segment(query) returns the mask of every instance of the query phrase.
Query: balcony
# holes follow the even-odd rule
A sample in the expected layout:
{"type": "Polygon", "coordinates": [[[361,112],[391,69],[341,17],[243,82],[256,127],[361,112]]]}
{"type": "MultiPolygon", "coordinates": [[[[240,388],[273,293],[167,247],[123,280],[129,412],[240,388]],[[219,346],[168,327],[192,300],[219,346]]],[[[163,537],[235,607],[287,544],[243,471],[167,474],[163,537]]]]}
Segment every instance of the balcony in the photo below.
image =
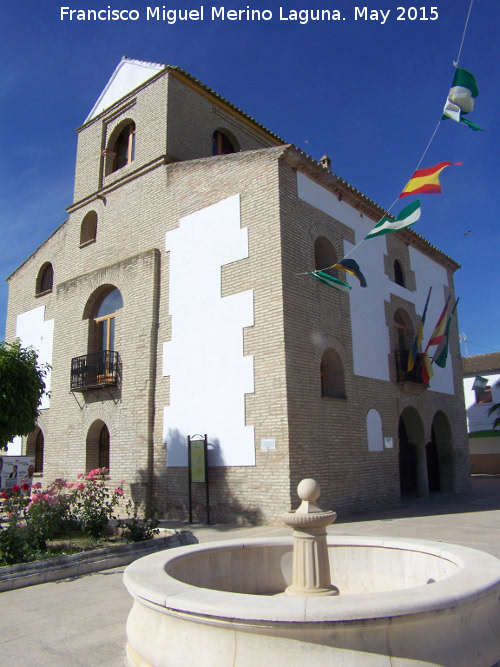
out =
{"type": "Polygon", "coordinates": [[[120,376],[121,364],[118,352],[106,350],[85,355],[73,358],[71,364],[71,391],[76,392],[82,392],[103,387],[116,386],[120,376]]]}
{"type": "Polygon", "coordinates": [[[396,382],[410,382],[423,385],[422,372],[422,359],[423,355],[419,353],[416,358],[413,369],[410,371],[407,370],[408,360],[410,354],[410,350],[399,350],[395,352],[397,377],[396,382]]]}

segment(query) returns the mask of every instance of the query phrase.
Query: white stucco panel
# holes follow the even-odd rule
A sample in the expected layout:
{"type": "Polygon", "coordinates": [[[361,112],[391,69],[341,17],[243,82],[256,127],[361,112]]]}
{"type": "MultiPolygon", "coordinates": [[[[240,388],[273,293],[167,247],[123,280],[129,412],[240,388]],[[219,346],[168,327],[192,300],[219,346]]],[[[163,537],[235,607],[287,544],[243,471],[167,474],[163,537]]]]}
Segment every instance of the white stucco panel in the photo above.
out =
{"type": "Polygon", "coordinates": [[[384,451],[384,443],[382,429],[382,423],[380,415],[376,410],[370,409],[367,414],[366,418],[366,422],[368,446],[368,451],[384,451]]]}
{"type": "MultiPolygon", "coordinates": [[[[54,320],[44,320],[45,312],[45,306],[40,306],[17,316],[16,325],[16,337],[19,338],[23,347],[32,346],[38,352],[38,362],[40,365],[52,363],[54,320]]],[[[46,393],[42,398],[40,409],[45,409],[50,407],[50,396],[46,393]]],[[[51,381],[51,372],[50,368],[45,378],[45,383],[46,391],[50,393],[51,381]]]]}
{"type": "Polygon", "coordinates": [[[240,197],[236,195],[181,219],[179,228],[166,233],[166,250],[170,252],[170,282],[169,301],[172,320],[172,340],[163,344],[163,376],[170,376],[170,406],[165,406],[163,437],[167,447],[167,466],[187,466],[187,435],[208,434],[210,465],[229,466],[247,466],[255,464],[254,428],[245,424],[245,394],[254,392],[253,356],[243,356],[243,327],[253,326],[253,291],[248,291],[221,298],[221,266],[248,257],[248,231],[240,228],[240,197]]]}

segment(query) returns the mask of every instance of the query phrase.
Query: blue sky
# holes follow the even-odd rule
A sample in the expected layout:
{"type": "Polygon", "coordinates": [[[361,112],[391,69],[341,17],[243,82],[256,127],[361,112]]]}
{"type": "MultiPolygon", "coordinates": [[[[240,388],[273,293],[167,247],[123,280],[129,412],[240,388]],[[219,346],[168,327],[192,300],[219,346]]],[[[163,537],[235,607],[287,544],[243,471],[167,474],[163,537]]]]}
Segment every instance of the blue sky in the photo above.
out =
{"type": "MultiPolygon", "coordinates": [[[[332,170],[383,207],[390,207],[414,171],[438,122],[451,83],[471,0],[436,0],[415,4],[385,0],[377,5],[368,5],[368,14],[390,10],[387,21],[356,19],[352,0],[282,1],[203,3],[205,21],[175,23],[146,20],[147,3],[142,0],[64,2],[20,0],[1,3],[0,44],[2,68],[0,146],[0,275],[6,279],[66,218],[65,208],[72,203],[77,127],[82,124],[122,56],[180,66],[285,139],[319,160],[325,153],[332,158],[332,170]],[[138,21],[60,21],[61,5],[76,9],[126,9],[140,12],[138,21]],[[211,7],[269,9],[273,15],[272,21],[211,21],[211,7]],[[339,11],[342,21],[280,21],[280,5],[284,17],[292,10],[330,9],[339,11]],[[433,6],[439,18],[430,21],[433,6]]],[[[443,194],[422,196],[422,217],[413,229],[463,266],[455,275],[456,293],[460,296],[459,329],[466,335],[468,355],[500,350],[499,256],[500,236],[496,195],[499,190],[500,89],[498,84],[500,5],[499,0],[474,0],[459,64],[475,73],[480,92],[471,118],[487,131],[475,132],[452,121],[441,123],[421,167],[446,160],[464,162],[462,167],[451,167],[440,174],[443,194]]],[[[0,282],[0,335],[4,335],[8,293],[7,283],[0,282]]],[[[166,9],[199,9],[201,5],[186,1],[167,4],[166,9]]],[[[394,206],[393,214],[409,201],[409,197],[394,206]]],[[[297,267],[298,273],[312,267],[297,267]]]]}

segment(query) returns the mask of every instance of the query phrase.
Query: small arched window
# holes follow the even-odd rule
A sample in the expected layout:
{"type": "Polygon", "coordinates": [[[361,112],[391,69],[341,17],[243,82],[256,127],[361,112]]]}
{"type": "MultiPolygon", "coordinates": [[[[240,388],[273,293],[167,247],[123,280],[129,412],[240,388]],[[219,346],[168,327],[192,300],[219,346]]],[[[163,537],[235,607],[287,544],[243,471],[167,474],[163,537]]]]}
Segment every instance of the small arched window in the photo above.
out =
{"type": "Polygon", "coordinates": [[[99,438],[99,450],[98,454],[99,458],[99,468],[105,468],[109,470],[110,456],[110,436],[109,431],[105,423],[100,431],[99,438]]]}
{"type": "Polygon", "coordinates": [[[37,279],[36,288],[36,294],[39,295],[47,293],[52,291],[53,287],[53,279],[54,275],[53,268],[51,263],[45,263],[41,268],[38,275],[37,279]]]}
{"type": "Polygon", "coordinates": [[[26,456],[27,456],[35,460],[34,467],[34,472],[39,473],[43,472],[44,437],[41,429],[37,428],[34,432],[30,433],[27,439],[26,452],[26,456]]]}
{"type": "Polygon", "coordinates": [[[398,260],[394,260],[394,277],[395,283],[403,287],[405,287],[405,283],[403,269],[401,264],[398,260]]]}
{"type": "Polygon", "coordinates": [[[98,217],[96,212],[92,210],[87,213],[83,219],[81,226],[80,237],[80,247],[83,247],[93,242],[96,240],[97,224],[98,217]]]}
{"type": "Polygon", "coordinates": [[[136,132],[135,123],[131,121],[122,129],[115,141],[111,151],[113,158],[112,167],[110,171],[114,172],[128,165],[134,160],[135,154],[135,136],[136,132]]]}
{"type": "Polygon", "coordinates": [[[88,431],[86,441],[86,468],[87,472],[97,468],[105,468],[109,470],[110,465],[110,435],[108,427],[100,418],[93,422],[88,431]]]}
{"type": "Polygon", "coordinates": [[[212,155],[224,155],[234,153],[236,152],[236,148],[231,140],[223,131],[218,130],[214,132],[212,139],[212,155]]]}
{"type": "Polygon", "coordinates": [[[337,263],[338,257],[336,250],[330,240],[323,236],[319,236],[315,241],[314,247],[315,259],[315,266],[316,270],[321,270],[334,277],[338,278],[338,271],[329,267],[337,263]]]}
{"type": "Polygon", "coordinates": [[[321,360],[320,370],[321,376],[321,397],[339,398],[346,399],[344,371],[341,359],[337,352],[329,347],[324,353],[321,360]]]}

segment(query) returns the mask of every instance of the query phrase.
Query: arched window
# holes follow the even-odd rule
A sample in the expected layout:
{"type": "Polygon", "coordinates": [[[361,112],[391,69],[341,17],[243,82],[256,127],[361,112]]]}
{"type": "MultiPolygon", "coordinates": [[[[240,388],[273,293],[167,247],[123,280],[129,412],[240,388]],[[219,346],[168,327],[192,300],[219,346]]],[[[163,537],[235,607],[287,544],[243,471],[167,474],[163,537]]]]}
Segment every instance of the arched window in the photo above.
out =
{"type": "Polygon", "coordinates": [[[106,294],[102,299],[96,311],[96,315],[93,319],[94,325],[94,352],[110,351],[114,351],[115,335],[115,313],[123,307],[123,300],[120,292],[116,287],[106,294]]]}
{"type": "Polygon", "coordinates": [[[398,310],[394,315],[394,324],[396,331],[396,345],[398,351],[404,351],[408,349],[408,331],[403,316],[398,310]]]}
{"type": "Polygon", "coordinates": [[[81,226],[80,237],[80,247],[88,245],[96,240],[97,222],[98,218],[96,212],[92,210],[87,213],[83,219],[81,226]]]}
{"type": "Polygon", "coordinates": [[[101,286],[92,294],[85,307],[82,319],[89,321],[87,348],[87,354],[72,358],[71,370],[71,391],[81,391],[108,386],[118,386],[121,378],[121,363],[119,351],[115,349],[116,327],[117,312],[123,308],[123,301],[120,291],[112,285],[106,284],[101,286]]]}
{"type": "Polygon", "coordinates": [[[110,447],[110,438],[109,431],[105,423],[104,424],[99,435],[99,468],[107,468],[109,471],[110,447]]]}
{"type": "Polygon", "coordinates": [[[335,269],[327,268],[338,262],[338,255],[332,243],[325,236],[320,236],[315,241],[314,247],[315,259],[315,266],[316,270],[322,270],[332,276],[338,278],[338,271],[335,269]]]}
{"type": "Polygon", "coordinates": [[[321,397],[339,398],[346,399],[344,371],[341,359],[337,352],[329,347],[324,353],[321,360],[320,370],[321,376],[321,397]]]}
{"type": "Polygon", "coordinates": [[[94,469],[103,467],[109,469],[110,465],[110,435],[108,427],[100,418],[93,422],[88,431],[86,441],[86,472],[94,469]]]}
{"type": "Polygon", "coordinates": [[[406,312],[402,309],[399,309],[394,313],[393,322],[395,329],[395,355],[396,361],[397,381],[404,381],[421,382],[420,362],[414,359],[414,368],[408,369],[408,361],[411,349],[414,343],[414,333],[411,320],[406,312]]]}
{"type": "Polygon", "coordinates": [[[54,278],[53,268],[51,263],[45,263],[41,268],[38,275],[36,285],[36,294],[38,295],[53,291],[52,290],[53,286],[53,276],[54,278]]]}
{"type": "Polygon", "coordinates": [[[44,437],[41,429],[37,428],[34,432],[30,433],[27,439],[26,450],[26,456],[35,459],[35,472],[39,473],[43,472],[44,437]]]}
{"type": "Polygon", "coordinates": [[[398,260],[394,260],[394,277],[395,283],[403,287],[405,287],[405,283],[403,269],[401,264],[398,260]]]}
{"type": "Polygon", "coordinates": [[[218,130],[213,133],[212,139],[212,155],[224,155],[233,153],[237,150],[234,145],[230,138],[223,131],[218,130]]]}
{"type": "Polygon", "coordinates": [[[118,135],[111,148],[107,153],[112,159],[111,167],[108,172],[109,173],[115,172],[129,164],[134,160],[135,154],[135,138],[136,130],[134,121],[129,121],[123,128],[118,135]]]}

